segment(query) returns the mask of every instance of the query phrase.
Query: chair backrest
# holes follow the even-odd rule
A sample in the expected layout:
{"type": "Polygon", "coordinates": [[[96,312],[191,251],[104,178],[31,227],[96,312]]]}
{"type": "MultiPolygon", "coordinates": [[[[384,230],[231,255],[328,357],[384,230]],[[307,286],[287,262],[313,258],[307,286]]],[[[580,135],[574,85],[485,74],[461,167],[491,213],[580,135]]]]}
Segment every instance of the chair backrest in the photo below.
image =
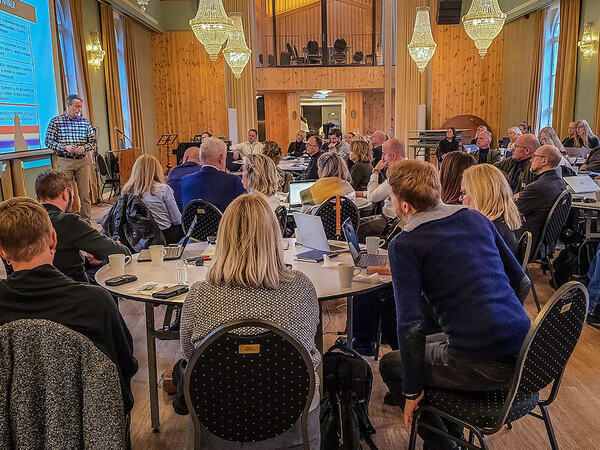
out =
{"type": "Polygon", "coordinates": [[[308,352],[294,336],[271,321],[256,319],[230,322],[216,329],[202,341],[189,362],[184,379],[184,390],[186,402],[194,423],[220,438],[236,442],[260,441],[276,437],[289,429],[302,416],[304,443],[308,442],[306,421],[315,390],[315,379],[314,368],[308,352]],[[235,334],[235,330],[249,334],[235,334]]]}
{"type": "Polygon", "coordinates": [[[293,56],[294,55],[293,50],[290,44],[288,43],[286,43],[286,48],[288,53],[293,56]]]}
{"type": "Polygon", "coordinates": [[[103,157],[103,156],[98,153],[96,154],[97,159],[98,169],[102,177],[108,178],[110,175],[105,161],[103,157]]]}
{"type": "Polygon", "coordinates": [[[356,51],[353,56],[353,58],[354,62],[359,63],[363,61],[364,57],[364,55],[362,51],[356,51]]]}
{"type": "Polygon", "coordinates": [[[309,42],[308,40],[307,46],[308,54],[314,55],[318,55],[319,53],[319,45],[316,41],[312,40],[310,40],[309,42]]]}
{"type": "Polygon", "coordinates": [[[521,265],[523,271],[525,272],[528,264],[531,253],[532,241],[532,233],[528,231],[523,233],[518,242],[517,247],[517,251],[516,258],[521,265]]]}
{"type": "Polygon", "coordinates": [[[541,257],[550,256],[550,253],[554,251],[555,246],[563,227],[564,227],[568,218],[571,206],[572,198],[570,191],[564,190],[557,198],[549,213],[536,249],[533,254],[533,259],[541,257]]]}
{"type": "Polygon", "coordinates": [[[285,237],[285,233],[287,224],[287,209],[282,204],[275,209],[275,214],[278,220],[282,235],[282,237],[285,237]]]}
{"type": "Polygon", "coordinates": [[[299,54],[296,46],[294,43],[294,54],[295,58],[299,58],[299,54]]]}
{"type": "Polygon", "coordinates": [[[341,53],[345,52],[347,48],[347,44],[345,40],[346,39],[341,38],[339,39],[337,39],[334,43],[334,49],[336,53],[341,53]]]}
{"type": "Polygon", "coordinates": [[[201,199],[196,199],[188,203],[185,207],[182,216],[183,227],[186,234],[196,216],[197,221],[191,237],[198,240],[206,241],[208,236],[216,236],[218,231],[219,224],[223,213],[215,206],[209,202],[201,199]]]}
{"type": "Polygon", "coordinates": [[[341,196],[340,199],[340,218],[337,217],[336,209],[337,209],[335,195],[321,204],[315,213],[317,216],[321,216],[327,239],[332,239],[345,240],[342,232],[338,231],[338,227],[342,224],[349,218],[350,218],[355,229],[358,230],[360,215],[357,207],[352,201],[345,197],[341,196]]]}
{"type": "Polygon", "coordinates": [[[52,321],[37,319],[21,319],[0,326],[0,419],[0,448],[79,448],[124,449],[126,444],[126,429],[119,375],[116,365],[84,335],[52,321]]]}
{"type": "Polygon", "coordinates": [[[500,429],[506,420],[512,404],[515,398],[528,398],[552,384],[551,391],[547,399],[541,402],[544,406],[550,404],[556,396],[567,363],[578,341],[585,323],[589,302],[587,290],[583,284],[576,282],[568,282],[558,289],[548,301],[535,320],[522,345],[516,367],[514,380],[506,401],[503,412],[496,425],[496,429],[500,429]]]}
{"type": "Polygon", "coordinates": [[[120,170],[118,158],[113,154],[115,153],[107,153],[110,166],[110,173],[114,176],[115,176],[120,173],[120,170]]]}

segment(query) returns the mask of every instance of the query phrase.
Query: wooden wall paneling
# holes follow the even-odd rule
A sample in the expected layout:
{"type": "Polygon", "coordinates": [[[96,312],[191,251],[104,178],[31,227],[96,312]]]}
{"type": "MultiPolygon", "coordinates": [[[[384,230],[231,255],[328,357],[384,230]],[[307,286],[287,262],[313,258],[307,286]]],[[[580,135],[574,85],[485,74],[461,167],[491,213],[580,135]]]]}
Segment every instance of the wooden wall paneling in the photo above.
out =
{"type": "Polygon", "coordinates": [[[345,115],[345,131],[353,131],[357,130],[361,133],[363,133],[363,91],[358,91],[354,92],[346,92],[345,115]]]}
{"type": "MultiPolygon", "coordinates": [[[[195,135],[207,130],[216,136],[228,136],[228,123],[225,80],[225,63],[221,53],[216,63],[212,63],[203,47],[196,38],[192,31],[174,31],[152,35],[152,56],[154,64],[154,75],[156,130],[158,136],[168,133],[178,133],[180,141],[185,141],[195,135]]],[[[160,154],[163,164],[165,159],[165,152],[161,150],[160,154]]]]}
{"type": "Polygon", "coordinates": [[[378,130],[383,130],[385,126],[385,121],[384,117],[385,111],[385,93],[382,91],[364,91],[363,122],[363,133],[369,135],[378,130]]]}
{"type": "Polygon", "coordinates": [[[255,72],[255,87],[258,92],[271,91],[294,91],[328,89],[342,91],[370,89],[383,89],[385,85],[384,66],[361,66],[359,67],[312,67],[290,68],[258,68],[255,72]]]}
{"type": "Polygon", "coordinates": [[[284,92],[272,92],[264,94],[265,110],[265,127],[266,139],[278,142],[285,152],[289,143],[288,139],[289,129],[290,128],[288,114],[288,93],[284,92]]]}
{"type": "MultiPolygon", "coordinates": [[[[434,38],[438,45],[432,61],[432,82],[431,127],[438,128],[448,119],[460,114],[470,114],[478,116],[490,124],[495,139],[499,130],[501,110],[504,30],[492,43],[485,58],[481,59],[473,42],[466,34],[463,28],[458,26],[440,26],[434,24],[433,29],[434,38]]],[[[524,104],[528,103],[525,97],[524,104]]]]}

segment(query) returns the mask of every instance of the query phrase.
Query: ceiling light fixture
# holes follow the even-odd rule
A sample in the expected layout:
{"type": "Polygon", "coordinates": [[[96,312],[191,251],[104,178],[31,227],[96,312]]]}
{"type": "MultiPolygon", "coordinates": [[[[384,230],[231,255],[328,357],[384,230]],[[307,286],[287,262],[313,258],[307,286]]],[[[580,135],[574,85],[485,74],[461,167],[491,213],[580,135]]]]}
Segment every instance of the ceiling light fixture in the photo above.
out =
{"type": "Polygon", "coordinates": [[[498,4],[498,0],[474,0],[467,14],[461,18],[466,33],[474,42],[482,59],[484,58],[492,42],[498,35],[502,29],[506,19],[506,14],[502,12],[498,4]]]}
{"type": "Polygon", "coordinates": [[[226,61],[234,74],[235,78],[239,79],[250,58],[251,52],[246,43],[243,27],[241,13],[232,13],[231,18],[233,25],[233,30],[228,38],[227,45],[223,52],[226,61]]]}
{"type": "Polygon", "coordinates": [[[219,53],[223,45],[228,38],[233,29],[233,25],[231,20],[225,12],[222,0],[200,0],[196,16],[189,21],[189,23],[197,38],[205,48],[212,62],[216,62],[219,53]]]}
{"type": "Polygon", "coordinates": [[[416,64],[420,73],[423,73],[428,63],[434,55],[437,45],[433,38],[429,14],[430,8],[428,7],[416,7],[416,16],[412,39],[411,40],[407,47],[410,55],[416,64]]]}

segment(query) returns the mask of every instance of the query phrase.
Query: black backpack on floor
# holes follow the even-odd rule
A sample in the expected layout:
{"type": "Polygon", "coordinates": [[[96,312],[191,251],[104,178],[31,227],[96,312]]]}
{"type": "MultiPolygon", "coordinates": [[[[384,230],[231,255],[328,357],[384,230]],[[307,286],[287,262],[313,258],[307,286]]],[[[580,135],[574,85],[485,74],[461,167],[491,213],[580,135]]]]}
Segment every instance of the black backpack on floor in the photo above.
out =
{"type": "Polygon", "coordinates": [[[376,432],[368,417],[368,410],[373,380],[371,367],[361,355],[340,343],[336,343],[323,356],[323,388],[324,393],[320,408],[321,438],[321,449],[328,450],[362,450],[361,439],[364,439],[371,449],[377,449],[370,436],[376,432]]]}

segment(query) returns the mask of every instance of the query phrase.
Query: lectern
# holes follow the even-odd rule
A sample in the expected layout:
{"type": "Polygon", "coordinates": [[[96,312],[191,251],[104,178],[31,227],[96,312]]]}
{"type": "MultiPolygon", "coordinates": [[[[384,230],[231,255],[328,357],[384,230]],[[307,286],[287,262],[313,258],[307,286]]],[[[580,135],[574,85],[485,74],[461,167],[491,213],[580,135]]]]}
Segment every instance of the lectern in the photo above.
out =
{"type": "Polygon", "coordinates": [[[117,156],[119,164],[119,172],[121,187],[123,187],[130,177],[133,165],[138,157],[142,154],[141,148],[137,147],[133,147],[122,150],[111,151],[110,153],[113,153],[117,156]]]}

